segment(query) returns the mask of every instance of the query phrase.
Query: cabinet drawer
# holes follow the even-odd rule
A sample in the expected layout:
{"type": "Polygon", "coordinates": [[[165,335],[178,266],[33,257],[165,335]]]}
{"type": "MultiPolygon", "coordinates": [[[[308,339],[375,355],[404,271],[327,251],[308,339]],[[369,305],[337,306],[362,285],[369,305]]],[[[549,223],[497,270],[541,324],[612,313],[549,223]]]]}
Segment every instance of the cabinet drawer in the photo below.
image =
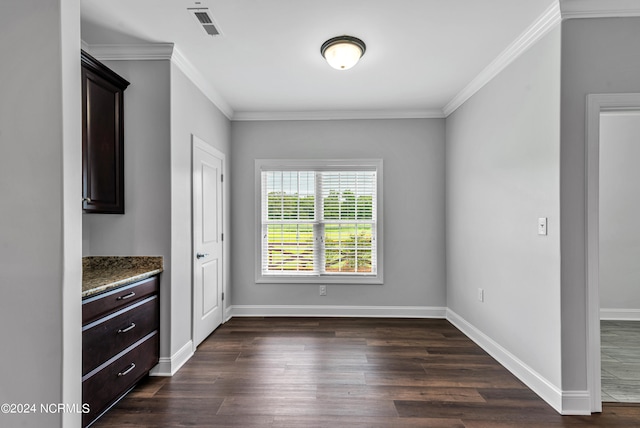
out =
{"type": "Polygon", "coordinates": [[[82,385],[83,401],[89,405],[90,409],[89,413],[83,415],[83,427],[92,421],[133,386],[138,381],[158,362],[159,352],[159,338],[157,332],[153,332],[136,346],[92,376],[84,380],[82,385]]]}
{"type": "Polygon", "coordinates": [[[82,311],[83,325],[93,321],[104,315],[114,312],[123,307],[152,294],[158,293],[159,287],[159,280],[157,276],[156,276],[122,287],[83,300],[82,311]]]}
{"type": "Polygon", "coordinates": [[[109,316],[87,325],[83,329],[83,338],[82,373],[86,374],[113,356],[119,353],[159,327],[159,308],[157,295],[154,295],[143,300],[137,302],[109,316]]]}

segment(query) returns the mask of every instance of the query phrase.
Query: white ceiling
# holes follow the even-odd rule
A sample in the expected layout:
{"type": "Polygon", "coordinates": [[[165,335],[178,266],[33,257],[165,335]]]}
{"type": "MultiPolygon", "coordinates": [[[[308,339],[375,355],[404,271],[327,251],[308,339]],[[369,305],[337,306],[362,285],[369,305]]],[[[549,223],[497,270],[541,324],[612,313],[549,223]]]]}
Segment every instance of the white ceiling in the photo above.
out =
{"type": "Polygon", "coordinates": [[[173,43],[187,60],[202,74],[233,111],[231,115],[298,112],[402,112],[406,115],[435,116],[487,66],[548,9],[554,0],[200,0],[81,0],[82,40],[90,45],[111,44],[173,43]],[[338,71],[329,67],[320,54],[320,46],[327,39],[344,33],[363,39],[367,46],[366,53],[358,65],[348,71],[338,71]],[[216,37],[208,36],[189,11],[188,7],[206,7],[223,34],[216,37]]]}

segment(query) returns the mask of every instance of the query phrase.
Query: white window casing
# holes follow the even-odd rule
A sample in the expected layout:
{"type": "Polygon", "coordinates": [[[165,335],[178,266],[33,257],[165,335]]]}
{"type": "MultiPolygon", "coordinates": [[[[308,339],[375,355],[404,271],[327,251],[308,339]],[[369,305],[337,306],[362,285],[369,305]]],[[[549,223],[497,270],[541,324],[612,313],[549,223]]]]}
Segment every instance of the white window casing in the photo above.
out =
{"type": "Polygon", "coordinates": [[[256,283],[383,284],[382,184],[382,159],[300,160],[258,159],[255,163],[256,223],[256,247],[255,261],[256,283]]]}

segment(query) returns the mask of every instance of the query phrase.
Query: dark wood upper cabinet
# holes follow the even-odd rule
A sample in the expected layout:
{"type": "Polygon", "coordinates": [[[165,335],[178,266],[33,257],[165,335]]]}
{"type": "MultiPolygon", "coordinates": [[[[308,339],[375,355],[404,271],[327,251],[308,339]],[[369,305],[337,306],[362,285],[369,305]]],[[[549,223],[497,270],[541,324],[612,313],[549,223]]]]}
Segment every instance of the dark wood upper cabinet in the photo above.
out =
{"type": "Polygon", "coordinates": [[[123,92],[130,83],[85,52],[81,50],[82,78],[82,128],[83,174],[83,210],[87,213],[101,213],[124,214],[124,139],[123,92]]]}

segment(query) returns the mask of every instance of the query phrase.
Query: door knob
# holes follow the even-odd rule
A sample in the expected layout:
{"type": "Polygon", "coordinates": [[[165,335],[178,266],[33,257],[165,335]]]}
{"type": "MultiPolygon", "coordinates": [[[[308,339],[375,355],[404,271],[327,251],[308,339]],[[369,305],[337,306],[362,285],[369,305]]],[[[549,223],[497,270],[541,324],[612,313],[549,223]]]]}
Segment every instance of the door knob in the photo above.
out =
{"type": "Polygon", "coordinates": [[[209,256],[209,253],[197,253],[196,258],[197,256],[197,259],[205,258],[205,257],[209,256]]]}

